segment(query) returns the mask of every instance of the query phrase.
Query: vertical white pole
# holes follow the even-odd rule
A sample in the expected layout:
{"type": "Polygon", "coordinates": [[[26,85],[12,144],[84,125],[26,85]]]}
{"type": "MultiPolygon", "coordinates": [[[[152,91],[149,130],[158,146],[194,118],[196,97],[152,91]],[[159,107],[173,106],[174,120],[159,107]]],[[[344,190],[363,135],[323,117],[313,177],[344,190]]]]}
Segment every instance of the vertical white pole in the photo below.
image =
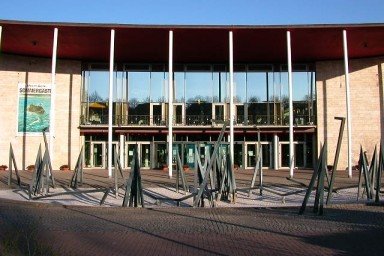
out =
{"type": "Polygon", "coordinates": [[[125,147],[124,149],[125,141],[125,136],[124,134],[120,134],[119,147],[119,152],[118,152],[121,165],[123,167],[125,166],[124,155],[125,147]]]}
{"type": "Polygon", "coordinates": [[[2,26],[0,26],[0,53],[1,51],[1,46],[2,32],[2,26]]]}
{"type": "Polygon", "coordinates": [[[234,90],[233,91],[234,83],[234,76],[233,55],[233,33],[231,30],[229,33],[229,63],[230,83],[230,133],[230,154],[232,165],[234,165],[234,98],[233,100],[234,94],[233,96],[234,90]]]}
{"type": "Polygon", "coordinates": [[[171,179],[172,175],[172,159],[173,133],[172,124],[173,126],[173,31],[169,31],[169,60],[168,81],[168,112],[169,110],[168,117],[168,166],[169,176],[171,179]]]}
{"type": "Polygon", "coordinates": [[[351,132],[352,134],[351,128],[352,130],[351,123],[350,102],[350,94],[349,75],[349,71],[348,54],[347,39],[347,35],[346,30],[343,30],[343,42],[344,60],[345,74],[346,94],[347,119],[347,127],[348,147],[348,174],[351,179],[352,177],[352,162],[351,164],[352,158],[352,145],[351,132]]]}
{"type": "Polygon", "coordinates": [[[49,151],[51,159],[51,162],[54,162],[54,144],[55,122],[55,100],[56,92],[55,94],[56,82],[56,68],[57,52],[58,32],[58,28],[55,28],[54,31],[53,45],[52,56],[51,78],[51,98],[50,119],[49,140],[49,151]]]}
{"type": "Polygon", "coordinates": [[[287,44],[288,64],[288,83],[289,103],[289,150],[290,162],[289,160],[290,175],[291,179],[293,177],[294,161],[295,156],[294,155],[293,134],[293,112],[292,91],[292,70],[291,49],[291,40],[290,31],[287,31],[287,44]]]}
{"type": "Polygon", "coordinates": [[[110,49],[110,55],[109,76],[109,90],[108,121],[108,176],[111,177],[112,175],[112,125],[113,117],[112,119],[113,111],[113,82],[114,60],[114,48],[115,34],[115,30],[111,28],[110,49]]]}

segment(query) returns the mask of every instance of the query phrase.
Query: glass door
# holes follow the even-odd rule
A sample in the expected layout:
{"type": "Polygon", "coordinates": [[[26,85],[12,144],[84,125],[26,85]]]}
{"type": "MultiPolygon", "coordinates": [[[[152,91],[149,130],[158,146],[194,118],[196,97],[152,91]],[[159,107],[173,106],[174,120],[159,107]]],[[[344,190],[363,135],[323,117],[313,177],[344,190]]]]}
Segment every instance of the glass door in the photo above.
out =
{"type": "Polygon", "coordinates": [[[280,158],[280,167],[285,168],[289,168],[290,159],[289,148],[289,143],[287,142],[281,142],[280,145],[280,152],[279,150],[280,158]]]}
{"type": "Polygon", "coordinates": [[[91,145],[91,159],[92,167],[94,167],[105,168],[105,164],[106,156],[105,158],[106,153],[105,142],[92,142],[91,145]]]}
{"type": "Polygon", "coordinates": [[[252,143],[253,144],[246,144],[246,168],[248,168],[255,167],[256,163],[256,154],[257,156],[256,147],[257,149],[256,144],[252,143]]]}
{"type": "Polygon", "coordinates": [[[242,143],[240,144],[234,144],[234,166],[238,168],[242,168],[243,166],[243,145],[242,143]]]}
{"type": "Polygon", "coordinates": [[[126,153],[127,151],[126,158],[126,167],[131,168],[132,166],[133,159],[134,155],[134,151],[136,146],[136,143],[126,143],[126,153]]]}
{"type": "Polygon", "coordinates": [[[185,144],[184,161],[189,167],[190,168],[194,168],[195,166],[195,144],[185,144]]]}
{"type": "Polygon", "coordinates": [[[269,143],[262,143],[262,149],[263,167],[271,168],[272,158],[272,143],[268,142],[269,143]]]}
{"type": "Polygon", "coordinates": [[[150,145],[149,143],[147,144],[139,144],[140,151],[139,149],[140,154],[139,156],[141,159],[141,167],[144,168],[150,168],[150,145]]]}
{"type": "Polygon", "coordinates": [[[119,146],[117,142],[113,142],[115,143],[112,143],[112,166],[114,166],[115,162],[115,158],[118,157],[119,157],[119,146]]]}
{"type": "Polygon", "coordinates": [[[156,168],[163,168],[163,166],[167,164],[167,149],[166,151],[167,145],[164,143],[155,143],[155,153],[156,151],[155,158],[155,164],[156,168]]]}
{"type": "MultiPolygon", "coordinates": [[[[294,149],[295,153],[294,162],[294,167],[302,168],[306,166],[306,154],[305,143],[303,142],[294,142],[294,149]]],[[[280,142],[280,152],[279,150],[280,158],[280,167],[283,168],[289,168],[289,161],[290,163],[289,154],[289,142],[280,142]]]]}

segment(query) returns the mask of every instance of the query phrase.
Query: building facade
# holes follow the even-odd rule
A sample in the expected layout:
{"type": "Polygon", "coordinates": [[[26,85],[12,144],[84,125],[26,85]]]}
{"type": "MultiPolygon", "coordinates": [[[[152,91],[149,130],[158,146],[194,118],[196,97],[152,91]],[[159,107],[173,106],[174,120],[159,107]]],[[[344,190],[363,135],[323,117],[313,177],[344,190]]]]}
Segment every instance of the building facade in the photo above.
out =
{"type": "Polygon", "coordinates": [[[130,168],[134,145],[138,145],[142,168],[163,168],[179,151],[183,164],[193,168],[195,163],[195,151],[199,150],[202,158],[211,151],[224,122],[230,122],[225,140],[228,144],[223,150],[231,149],[234,166],[241,168],[254,168],[259,136],[262,145],[263,167],[272,169],[292,168],[313,168],[320,147],[326,140],[328,149],[328,163],[332,164],[341,122],[334,117],[347,117],[347,123],[342,144],[339,168],[344,169],[357,163],[360,144],[370,154],[381,141],[383,132],[383,98],[384,28],[383,24],[308,26],[148,26],[18,22],[14,21],[0,21],[1,30],[0,79],[0,94],[3,100],[3,115],[0,145],[0,164],[8,163],[9,142],[13,147],[18,163],[23,169],[33,164],[40,144],[44,145],[42,131],[46,128],[54,169],[68,163],[72,169],[83,146],[85,166],[91,168],[106,168],[112,166],[113,158],[118,157],[125,168],[130,168]],[[173,154],[168,154],[171,144],[173,154]]]}

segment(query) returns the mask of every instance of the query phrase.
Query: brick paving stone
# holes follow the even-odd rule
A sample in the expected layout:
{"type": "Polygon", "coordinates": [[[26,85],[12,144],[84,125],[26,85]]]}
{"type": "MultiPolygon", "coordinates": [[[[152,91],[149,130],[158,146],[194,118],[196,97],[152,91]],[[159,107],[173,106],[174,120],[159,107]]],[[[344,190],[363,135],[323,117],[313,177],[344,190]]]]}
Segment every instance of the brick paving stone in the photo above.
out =
{"type": "Polygon", "coordinates": [[[298,208],[217,208],[211,209],[177,208],[134,209],[96,207],[64,206],[38,203],[34,204],[4,200],[0,200],[0,237],[3,242],[11,231],[17,229],[22,233],[37,227],[35,242],[43,245],[58,255],[202,255],[345,255],[381,255],[384,248],[384,210],[382,206],[368,206],[363,204],[335,205],[327,208],[325,216],[316,216],[309,211],[301,216],[297,214],[298,208]]]}

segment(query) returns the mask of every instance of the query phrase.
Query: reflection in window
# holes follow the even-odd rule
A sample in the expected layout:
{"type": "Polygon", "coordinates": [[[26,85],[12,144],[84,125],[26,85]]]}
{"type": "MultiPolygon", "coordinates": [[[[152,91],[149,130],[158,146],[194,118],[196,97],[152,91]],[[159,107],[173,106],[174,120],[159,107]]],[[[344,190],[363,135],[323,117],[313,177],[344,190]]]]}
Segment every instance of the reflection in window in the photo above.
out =
{"type": "Polygon", "coordinates": [[[235,72],[234,75],[234,89],[233,87],[234,95],[234,102],[237,103],[244,103],[246,100],[247,99],[246,94],[247,74],[248,73],[242,71],[240,72],[235,72]]]}
{"type": "Polygon", "coordinates": [[[102,124],[107,122],[108,109],[109,89],[109,71],[87,71],[88,75],[86,77],[86,81],[85,83],[88,89],[86,109],[83,113],[84,122],[94,124],[102,124]]]}
{"type": "Polygon", "coordinates": [[[218,103],[220,103],[229,102],[228,85],[228,73],[224,71],[214,71],[212,75],[213,85],[213,102],[218,103]]]}
{"type": "Polygon", "coordinates": [[[247,102],[251,102],[255,103],[259,102],[263,102],[267,101],[267,79],[268,77],[266,72],[248,72],[247,77],[247,102]]]}
{"type": "Polygon", "coordinates": [[[104,102],[108,101],[109,95],[109,72],[107,71],[88,71],[89,75],[88,92],[88,96],[89,102],[104,102]]]}
{"type": "Polygon", "coordinates": [[[152,72],[151,73],[151,90],[150,101],[153,102],[165,102],[167,99],[166,94],[167,96],[168,85],[167,81],[168,79],[168,75],[166,72],[154,71],[152,72]]]}
{"type": "Polygon", "coordinates": [[[149,102],[150,88],[150,72],[148,71],[128,71],[128,90],[129,102],[139,102],[137,103],[149,102]]]}
{"type": "Polygon", "coordinates": [[[174,72],[174,82],[173,95],[174,93],[173,101],[176,102],[184,102],[185,100],[185,73],[183,72],[174,72]]]}
{"type": "Polygon", "coordinates": [[[212,86],[213,82],[212,77],[212,73],[210,72],[187,72],[186,75],[186,88],[187,102],[212,102],[212,86]]]}

